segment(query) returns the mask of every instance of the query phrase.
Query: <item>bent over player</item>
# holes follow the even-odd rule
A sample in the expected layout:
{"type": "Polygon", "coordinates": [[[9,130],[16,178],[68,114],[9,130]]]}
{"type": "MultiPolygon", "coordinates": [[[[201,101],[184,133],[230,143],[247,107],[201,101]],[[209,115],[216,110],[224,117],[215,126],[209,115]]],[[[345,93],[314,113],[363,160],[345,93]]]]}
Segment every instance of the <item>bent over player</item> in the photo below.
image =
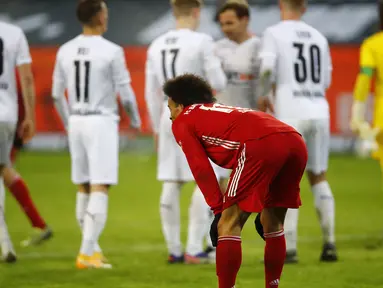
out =
{"type": "Polygon", "coordinates": [[[169,97],[168,105],[171,112],[172,128],[176,140],[185,154],[194,177],[215,216],[211,229],[212,245],[217,246],[216,257],[216,268],[220,288],[231,288],[235,286],[236,277],[242,262],[241,241],[241,229],[252,212],[261,212],[260,220],[264,230],[260,234],[266,241],[264,259],[266,288],[278,288],[286,254],[286,248],[283,225],[287,208],[297,209],[301,205],[300,194],[300,183],[307,161],[307,153],[305,144],[300,134],[293,128],[265,113],[243,108],[214,104],[215,100],[211,88],[202,78],[188,74],[167,81],[163,89],[165,94],[169,97]],[[226,191],[223,196],[208,158],[219,166],[233,170],[226,191]]]}
{"type": "Polygon", "coordinates": [[[130,115],[131,125],[134,129],[139,129],[141,122],[137,108],[135,96],[130,84],[130,76],[126,66],[123,48],[105,39],[101,35],[107,30],[108,11],[105,3],[101,0],[81,0],[77,8],[77,17],[83,26],[83,33],[61,46],[57,54],[53,78],[53,97],[57,108],[68,132],[69,144],[72,167],[72,182],[78,186],[76,209],[76,216],[82,231],[82,242],[76,264],[78,269],[91,268],[112,268],[102,254],[98,241],[100,235],[106,225],[108,205],[108,192],[111,185],[116,185],[118,181],[118,159],[119,145],[117,92],[120,96],[126,112],[130,115]],[[66,87],[68,92],[69,108],[64,94],[66,87]]]}

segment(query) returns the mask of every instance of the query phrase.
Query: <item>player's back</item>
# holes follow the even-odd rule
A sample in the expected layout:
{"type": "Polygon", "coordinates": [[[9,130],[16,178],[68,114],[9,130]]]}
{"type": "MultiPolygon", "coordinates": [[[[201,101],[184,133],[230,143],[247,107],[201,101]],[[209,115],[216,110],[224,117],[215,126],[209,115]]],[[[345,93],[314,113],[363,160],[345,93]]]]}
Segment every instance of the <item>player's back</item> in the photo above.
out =
{"type": "Polygon", "coordinates": [[[227,78],[227,87],[217,95],[218,101],[223,104],[247,108],[256,108],[256,85],[258,77],[258,70],[259,66],[257,61],[260,43],[259,38],[254,36],[244,42],[239,44],[227,38],[222,39],[216,42],[215,52],[222,62],[223,69],[227,78]]]}
{"type": "Polygon", "coordinates": [[[13,122],[17,121],[18,108],[17,93],[17,87],[15,71],[16,67],[24,64],[28,64],[31,62],[28,45],[23,31],[18,27],[14,25],[2,22],[0,22],[0,121],[13,122]]]}
{"type": "Polygon", "coordinates": [[[160,84],[163,85],[167,80],[186,73],[194,74],[205,78],[205,67],[204,50],[206,41],[212,41],[211,37],[205,34],[186,29],[180,29],[176,30],[171,30],[157,38],[150,46],[148,52],[148,56],[151,60],[152,68],[154,71],[160,84]]]}
{"type": "Polygon", "coordinates": [[[101,36],[90,36],[80,35],[64,44],[59,50],[57,57],[58,64],[64,76],[69,98],[69,102],[71,113],[77,114],[88,113],[95,113],[111,115],[117,115],[118,111],[116,89],[113,77],[112,63],[116,55],[121,49],[121,47],[107,40],[101,36]]]}
{"type": "Polygon", "coordinates": [[[265,30],[265,33],[271,34],[277,49],[277,59],[275,79],[277,87],[276,94],[276,116],[280,119],[304,119],[329,118],[329,110],[326,98],[326,91],[331,81],[331,58],[327,40],[319,31],[302,21],[283,21],[265,30]]]}
{"type": "Polygon", "coordinates": [[[218,165],[230,169],[237,159],[238,153],[240,149],[247,141],[259,139],[275,133],[296,132],[295,129],[278,120],[269,114],[249,109],[216,104],[197,104],[191,106],[180,116],[175,120],[174,124],[178,127],[177,121],[181,121],[191,128],[200,139],[206,149],[209,158],[218,165]]]}

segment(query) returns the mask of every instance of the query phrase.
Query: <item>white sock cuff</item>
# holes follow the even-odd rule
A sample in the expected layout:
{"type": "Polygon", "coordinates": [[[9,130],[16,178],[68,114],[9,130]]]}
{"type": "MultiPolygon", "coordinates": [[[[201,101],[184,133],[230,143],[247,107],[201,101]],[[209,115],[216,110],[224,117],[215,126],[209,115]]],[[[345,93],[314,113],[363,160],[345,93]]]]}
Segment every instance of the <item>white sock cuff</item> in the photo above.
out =
{"type": "Polygon", "coordinates": [[[108,196],[106,193],[102,192],[91,192],[90,197],[89,203],[88,205],[87,212],[91,214],[107,214],[108,204],[108,196]]]}

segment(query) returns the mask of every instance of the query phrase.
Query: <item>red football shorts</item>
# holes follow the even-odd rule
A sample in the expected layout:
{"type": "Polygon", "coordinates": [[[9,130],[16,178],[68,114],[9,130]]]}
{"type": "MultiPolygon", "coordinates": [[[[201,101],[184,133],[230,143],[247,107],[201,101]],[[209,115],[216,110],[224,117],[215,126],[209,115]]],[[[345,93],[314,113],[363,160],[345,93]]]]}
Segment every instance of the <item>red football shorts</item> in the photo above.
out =
{"type": "Polygon", "coordinates": [[[225,196],[223,208],[225,209],[236,203],[241,210],[248,212],[261,212],[264,208],[273,207],[298,208],[301,204],[300,193],[300,182],[305,170],[308,155],[306,146],[303,139],[298,133],[292,132],[286,133],[278,133],[270,135],[258,140],[252,140],[245,143],[239,153],[238,159],[236,164],[232,171],[225,196]]]}

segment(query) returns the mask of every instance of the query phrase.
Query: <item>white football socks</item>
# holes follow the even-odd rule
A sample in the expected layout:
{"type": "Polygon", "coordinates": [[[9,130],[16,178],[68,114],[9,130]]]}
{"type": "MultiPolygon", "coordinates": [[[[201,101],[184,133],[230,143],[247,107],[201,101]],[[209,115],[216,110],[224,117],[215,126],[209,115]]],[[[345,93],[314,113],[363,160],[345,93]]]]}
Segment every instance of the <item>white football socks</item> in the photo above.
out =
{"type": "Polygon", "coordinates": [[[0,245],[3,257],[4,256],[5,256],[10,252],[15,253],[9,234],[6,222],[5,221],[5,192],[3,180],[4,179],[0,178],[0,245]]]}
{"type": "Polygon", "coordinates": [[[321,227],[324,240],[325,243],[329,243],[334,244],[335,242],[335,203],[333,195],[330,187],[327,181],[324,181],[312,186],[312,190],[314,197],[314,201],[321,227]]]}
{"type": "Polygon", "coordinates": [[[173,255],[177,257],[182,256],[182,246],[180,236],[180,192],[182,185],[178,183],[172,182],[163,182],[161,198],[160,199],[160,212],[162,227],[163,234],[166,242],[169,254],[173,255]]]}
{"type": "Polygon", "coordinates": [[[200,189],[196,186],[194,190],[189,208],[189,214],[188,237],[186,252],[188,254],[194,256],[199,253],[203,252],[203,244],[206,233],[206,227],[208,223],[209,219],[209,208],[200,189]]]}
{"type": "Polygon", "coordinates": [[[214,213],[211,210],[209,206],[207,212],[209,216],[208,217],[208,221],[205,229],[206,237],[206,243],[208,247],[213,247],[213,246],[210,235],[210,228],[213,221],[215,217],[214,213]]]}
{"type": "Polygon", "coordinates": [[[299,210],[297,209],[288,209],[286,215],[284,224],[284,228],[286,243],[286,251],[289,252],[295,252],[297,249],[297,236],[298,220],[299,210]]]}
{"type": "Polygon", "coordinates": [[[98,242],[99,237],[105,226],[107,218],[108,202],[108,195],[102,192],[91,192],[89,201],[87,209],[85,214],[83,228],[83,234],[81,247],[80,252],[82,255],[92,256],[95,251],[95,247],[98,242]]]}
{"type": "MultiPolygon", "coordinates": [[[[314,198],[314,204],[316,208],[322,231],[324,243],[335,244],[335,203],[333,195],[330,187],[327,181],[323,181],[316,184],[311,187],[314,198]]],[[[297,251],[297,237],[298,215],[298,209],[288,209],[286,216],[284,225],[286,244],[286,251],[297,251]]]]}
{"type": "MultiPolygon", "coordinates": [[[[76,218],[79,226],[81,230],[81,232],[83,231],[84,219],[87,207],[89,202],[90,194],[81,192],[77,192],[76,203],[76,218]]],[[[95,243],[94,250],[94,252],[101,253],[102,253],[102,250],[98,243],[95,243]]]]}

